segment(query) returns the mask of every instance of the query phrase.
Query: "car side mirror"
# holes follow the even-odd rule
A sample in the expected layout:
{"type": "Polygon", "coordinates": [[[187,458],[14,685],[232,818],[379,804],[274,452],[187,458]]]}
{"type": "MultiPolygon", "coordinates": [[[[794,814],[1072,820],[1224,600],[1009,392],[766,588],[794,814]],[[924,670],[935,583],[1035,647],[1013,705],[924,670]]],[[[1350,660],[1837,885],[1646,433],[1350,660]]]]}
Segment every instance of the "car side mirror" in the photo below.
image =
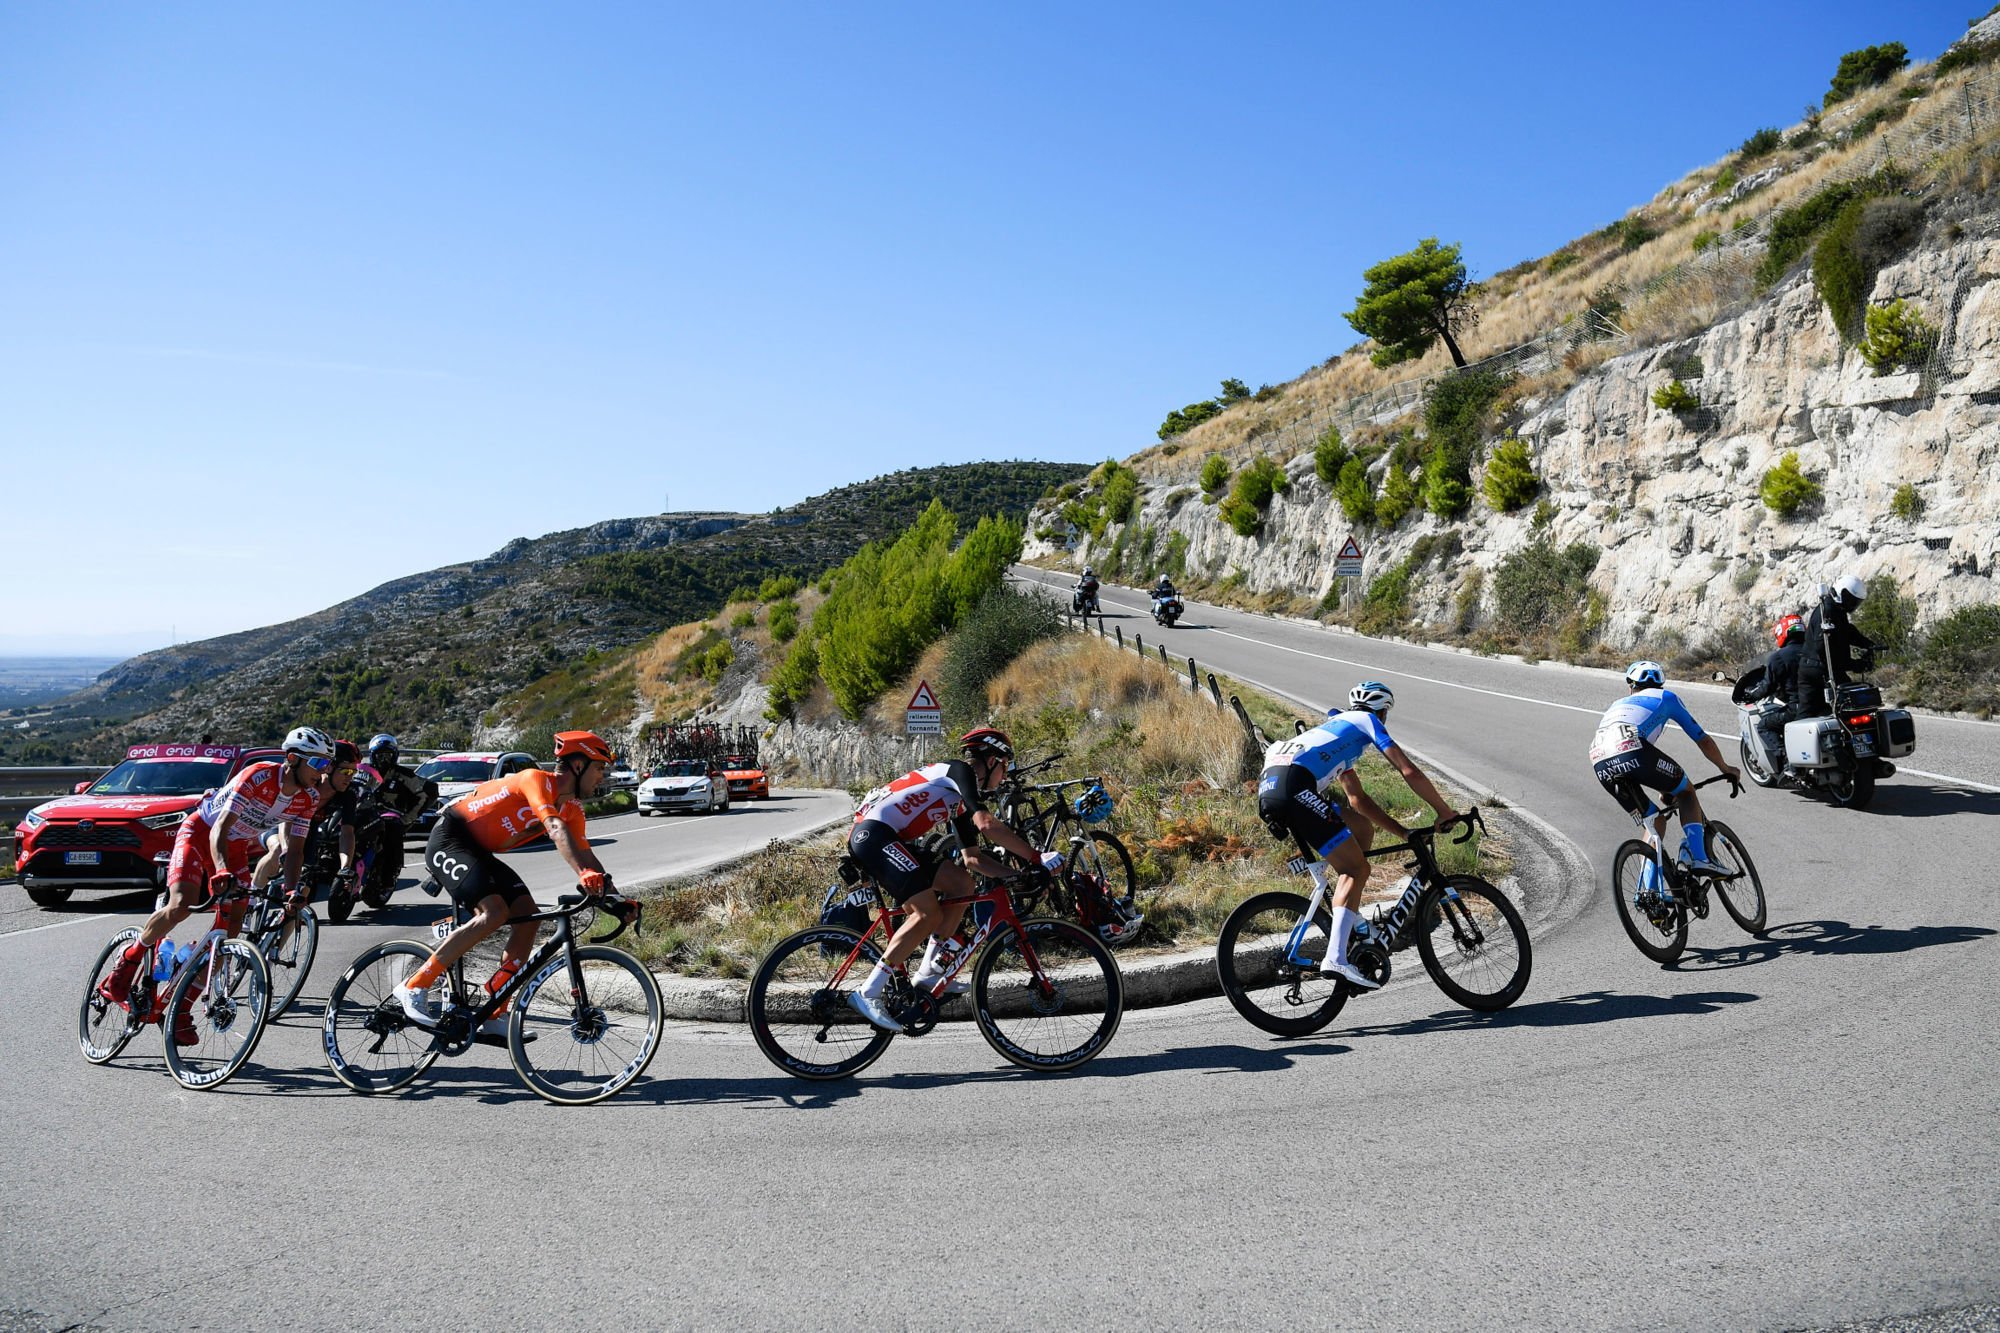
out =
{"type": "Polygon", "coordinates": [[[73,794],[81,794],[85,792],[93,785],[94,779],[81,781],[75,784],[72,789],[73,794]]]}

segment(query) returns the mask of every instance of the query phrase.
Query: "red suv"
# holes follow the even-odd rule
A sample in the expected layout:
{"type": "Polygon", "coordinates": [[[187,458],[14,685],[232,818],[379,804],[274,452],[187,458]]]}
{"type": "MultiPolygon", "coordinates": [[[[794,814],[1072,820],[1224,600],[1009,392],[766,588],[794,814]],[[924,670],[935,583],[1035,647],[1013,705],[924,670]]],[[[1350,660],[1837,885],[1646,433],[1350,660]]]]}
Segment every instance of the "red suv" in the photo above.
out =
{"type": "Polygon", "coordinates": [[[163,886],[177,827],[211,789],[219,788],[247,764],[282,757],[276,749],[206,745],[139,745],[130,748],[124,761],[93,782],[79,785],[77,793],[34,807],[14,829],[14,856],[18,878],[33,902],[48,908],[64,903],[77,888],[157,890],[163,886]]]}

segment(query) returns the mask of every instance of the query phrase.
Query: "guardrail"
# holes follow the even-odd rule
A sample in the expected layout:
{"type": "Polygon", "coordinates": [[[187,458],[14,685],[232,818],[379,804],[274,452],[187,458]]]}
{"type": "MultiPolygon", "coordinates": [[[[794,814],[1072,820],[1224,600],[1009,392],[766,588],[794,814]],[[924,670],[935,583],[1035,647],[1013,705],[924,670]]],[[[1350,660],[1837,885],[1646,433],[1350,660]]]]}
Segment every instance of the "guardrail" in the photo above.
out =
{"type": "MultiPolygon", "coordinates": [[[[1230,694],[1225,705],[1218,678],[1213,671],[1204,672],[1191,654],[1185,660],[1187,677],[1192,692],[1199,696],[1203,691],[1204,685],[1215,706],[1232,710],[1253,741],[1260,746],[1269,746],[1270,738],[1257,726],[1236,694],[1230,694]]],[[[1068,609],[1063,612],[1071,629],[1091,633],[1093,620],[1097,636],[1114,642],[1122,650],[1127,647],[1122,625],[1114,626],[1107,635],[1102,614],[1080,616],[1068,609]]],[[[1155,645],[1160,663],[1178,676],[1181,670],[1176,656],[1170,657],[1164,642],[1155,645]]],[[[1148,656],[1142,632],[1135,632],[1130,646],[1142,659],[1148,656]]]]}
{"type": "Polygon", "coordinates": [[[36,805],[70,794],[76,783],[97,778],[109,770],[108,766],[96,765],[75,766],[42,766],[0,767],[0,821],[12,823],[36,805]]]}

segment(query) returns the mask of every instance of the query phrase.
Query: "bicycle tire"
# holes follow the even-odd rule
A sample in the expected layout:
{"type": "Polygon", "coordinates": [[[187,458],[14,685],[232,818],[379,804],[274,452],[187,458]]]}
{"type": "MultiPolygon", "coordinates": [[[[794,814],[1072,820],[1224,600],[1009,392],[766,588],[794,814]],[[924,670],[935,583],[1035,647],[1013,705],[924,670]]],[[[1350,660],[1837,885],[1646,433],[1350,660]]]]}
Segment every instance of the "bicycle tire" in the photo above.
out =
{"type": "Polygon", "coordinates": [[[279,926],[259,932],[257,942],[270,972],[274,999],[266,1018],[268,1024],[288,1011],[302,990],[316,955],[319,931],[317,914],[311,905],[303,905],[291,938],[281,942],[279,926]]]}
{"type": "Polygon", "coordinates": [[[839,927],[823,926],[805,929],[780,941],[758,966],[745,997],[746,1014],[759,1050],[782,1070],[802,1079],[821,1081],[853,1076],[879,1058],[896,1035],[871,1026],[849,1007],[845,994],[858,989],[881,954],[873,941],[862,942],[858,933],[839,927]],[[838,1059],[807,1058],[838,1032],[838,1059]],[[862,953],[838,985],[828,984],[860,942],[862,953]]]}
{"type": "MultiPolygon", "coordinates": [[[[1314,967],[1300,968],[1284,960],[1285,945],[1305,915],[1309,899],[1290,892],[1268,892],[1248,898],[1230,913],[1219,934],[1217,946],[1217,977],[1234,1010],[1258,1029],[1280,1036],[1302,1037],[1328,1026],[1338,1014],[1352,990],[1345,982],[1320,977],[1314,967]],[[1297,1004],[1287,1000],[1295,981],[1301,998],[1297,1004]]],[[[1310,929],[1299,950],[1315,962],[1324,957],[1331,933],[1330,914],[1323,908],[1312,920],[1318,936],[1310,929]]]]}
{"type": "Polygon", "coordinates": [[[1476,875],[1447,876],[1426,898],[1416,942],[1423,965],[1439,988],[1459,1005],[1480,1012],[1497,1012],[1514,1003],[1524,991],[1532,971],[1532,946],[1526,926],[1517,909],[1496,887],[1476,875]],[[1500,984],[1479,988],[1465,983],[1475,978],[1488,978],[1500,984]]]}
{"type": "Polygon", "coordinates": [[[664,1002],[656,979],[637,959],[623,950],[601,945],[577,945],[576,962],[584,970],[582,994],[571,993],[567,958],[560,953],[531,978],[515,998],[508,1025],[508,1050],[516,1072],[524,1085],[548,1102],[582,1106],[610,1098],[641,1077],[658,1051],[664,1022],[664,1002]],[[577,1063],[557,1065],[572,1056],[577,1063]]]}
{"type": "Polygon", "coordinates": [[[1744,877],[1734,881],[1718,879],[1712,881],[1725,910],[1738,926],[1754,937],[1762,935],[1767,923],[1767,901],[1753,861],[1740,839],[1727,824],[1711,820],[1708,826],[1709,856],[1727,866],[1733,863],[1741,868],[1744,877]]]}
{"type": "Polygon", "coordinates": [[[1629,938],[1646,957],[1663,965],[1670,964],[1679,958],[1687,943],[1688,927],[1686,908],[1676,899],[1658,920],[1640,909],[1635,900],[1643,867],[1654,863],[1654,852],[1644,840],[1630,839],[1620,845],[1613,857],[1610,873],[1610,891],[1620,919],[1629,938]]]}
{"type": "Polygon", "coordinates": [[[192,1090],[211,1090],[230,1080],[246,1064],[259,1042],[272,1001],[271,980],[264,955],[250,940],[226,938],[198,944],[193,958],[179,969],[168,996],[161,1025],[167,1068],[181,1085],[192,1090]],[[175,1034],[182,1006],[188,1006],[191,1022],[199,1038],[194,1045],[180,1046],[175,1034]]]}
{"type": "Polygon", "coordinates": [[[1122,905],[1130,907],[1139,905],[1139,892],[1134,861],[1125,846],[1115,835],[1103,830],[1089,830],[1086,836],[1088,840],[1083,851],[1092,872],[1102,876],[1106,895],[1122,905]]]}
{"type": "MultiPolygon", "coordinates": [[[[123,1006],[112,1004],[96,994],[97,988],[109,971],[115,956],[140,935],[140,928],[133,926],[118,931],[99,954],[88,977],[79,1011],[79,1043],[84,1058],[92,1064],[104,1064],[118,1055],[147,1022],[123,1006]]],[[[143,978],[135,978],[134,989],[143,986],[143,978]]]]}
{"type": "Polygon", "coordinates": [[[322,1046],[330,1069],[343,1084],[356,1092],[371,1095],[394,1091],[416,1080],[440,1055],[432,1033],[409,1020],[391,989],[431,957],[430,951],[414,941],[400,940],[383,943],[361,953],[335,983],[329,994],[322,1023],[322,1046]],[[394,1053],[386,1060],[378,1058],[393,1045],[394,1053]]]}
{"type": "Polygon", "coordinates": [[[343,924],[349,919],[356,904],[356,894],[342,887],[337,881],[329,890],[326,902],[328,921],[334,924],[343,924]]]}
{"type": "Polygon", "coordinates": [[[1099,1054],[1115,1035],[1123,1009],[1122,976],[1108,948],[1092,934],[1071,922],[1038,917],[999,932],[985,948],[975,966],[971,992],[976,1025],[993,1049],[1013,1064],[1038,1072],[1060,1072],[1077,1068],[1099,1054]],[[1030,1044],[1030,1040],[1046,1035],[1063,1044],[1044,1049],[1030,1044]],[[1028,965],[1023,938],[1035,955],[1035,966],[1028,965]],[[996,980],[997,969],[1012,963],[996,980]]]}

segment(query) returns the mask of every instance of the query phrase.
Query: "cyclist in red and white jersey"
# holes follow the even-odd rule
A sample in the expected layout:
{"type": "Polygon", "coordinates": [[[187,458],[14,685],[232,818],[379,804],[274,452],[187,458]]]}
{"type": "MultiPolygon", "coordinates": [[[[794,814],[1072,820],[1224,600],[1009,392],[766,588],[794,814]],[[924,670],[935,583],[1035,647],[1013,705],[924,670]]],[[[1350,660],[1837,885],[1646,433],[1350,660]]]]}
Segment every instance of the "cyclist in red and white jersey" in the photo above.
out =
{"type": "MultiPolygon", "coordinates": [[[[250,764],[225,786],[209,793],[180,826],[168,867],[168,903],[153,914],[102,984],[102,994],[114,1003],[125,1003],[137,969],[149,950],[195,911],[250,880],[251,861],[269,830],[283,825],[292,836],[284,867],[287,882],[296,884],[304,851],[304,836],[320,800],[320,776],[333,764],[334,744],[322,731],[301,725],[285,736],[283,760],[250,764]]],[[[194,1030],[176,1014],[176,1040],[191,1045],[194,1030]]],[[[240,927],[240,911],[224,922],[231,935],[240,927]]]]}
{"type": "MultiPolygon", "coordinates": [[[[944,951],[957,948],[952,939],[969,904],[941,902],[943,898],[966,898],[973,892],[968,867],[990,877],[1012,873],[1008,866],[978,849],[982,838],[1053,874],[1064,864],[1060,853],[1042,853],[984,808],[983,795],[1002,783],[1014,750],[1006,733],[981,727],[960,738],[965,759],[926,765],[870,795],[857,812],[848,845],[854,860],[898,904],[910,910],[859,991],[850,993],[850,1004],[874,1026],[897,1033],[903,1029],[880,1003],[893,971],[929,936],[925,957],[909,978],[914,985],[927,985],[945,970],[944,951]]],[[[966,988],[957,977],[946,989],[953,994],[966,988]]]]}

